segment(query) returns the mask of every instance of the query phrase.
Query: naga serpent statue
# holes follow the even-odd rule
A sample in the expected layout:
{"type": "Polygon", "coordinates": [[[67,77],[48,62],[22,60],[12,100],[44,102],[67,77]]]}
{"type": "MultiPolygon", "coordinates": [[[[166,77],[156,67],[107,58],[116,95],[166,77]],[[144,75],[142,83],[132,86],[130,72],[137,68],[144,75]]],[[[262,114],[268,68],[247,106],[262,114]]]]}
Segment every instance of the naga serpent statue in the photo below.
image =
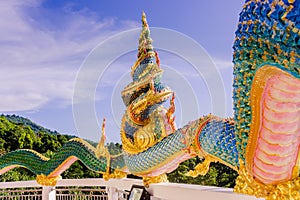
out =
{"type": "Polygon", "coordinates": [[[24,167],[37,174],[37,181],[42,185],[55,185],[61,173],[78,159],[90,169],[102,173],[105,179],[125,177],[127,173],[143,177],[145,185],[153,183],[167,181],[166,173],[173,171],[182,162],[197,155],[205,160],[187,174],[193,176],[203,175],[208,172],[210,162],[220,162],[237,171],[239,175],[236,181],[235,192],[247,194],[268,199],[300,199],[300,182],[299,173],[300,157],[299,153],[300,137],[300,17],[300,0],[246,0],[240,16],[234,44],[234,74],[233,87],[234,117],[229,119],[222,119],[212,115],[204,116],[178,129],[176,127],[173,114],[175,109],[173,91],[161,82],[162,69],[160,68],[158,55],[153,48],[148,25],[144,13],[142,17],[143,27],[139,39],[138,58],[131,70],[132,82],[122,92],[122,98],[126,107],[120,131],[123,151],[120,155],[110,155],[105,145],[105,138],[104,123],[100,142],[96,148],[79,138],[73,139],[68,142],[50,159],[34,151],[22,149],[10,152],[0,157],[0,174],[5,172],[15,167],[24,167]],[[170,108],[164,108],[162,104],[170,99],[170,108]]]}

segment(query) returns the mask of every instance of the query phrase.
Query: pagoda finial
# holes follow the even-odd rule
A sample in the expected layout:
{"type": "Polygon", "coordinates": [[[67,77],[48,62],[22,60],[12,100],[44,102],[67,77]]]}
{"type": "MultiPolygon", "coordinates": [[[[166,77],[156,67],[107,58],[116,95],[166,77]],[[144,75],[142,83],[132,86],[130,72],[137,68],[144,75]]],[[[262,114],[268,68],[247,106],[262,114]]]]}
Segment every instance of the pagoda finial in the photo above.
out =
{"type": "Polygon", "coordinates": [[[146,52],[153,51],[152,40],[150,36],[150,32],[149,27],[147,21],[145,12],[143,10],[142,15],[142,30],[140,34],[139,41],[138,53],[138,57],[140,57],[143,53],[146,54],[146,52]]]}
{"type": "MultiPolygon", "coordinates": [[[[159,59],[157,54],[154,50],[153,46],[152,45],[152,41],[153,41],[150,36],[150,32],[149,25],[148,25],[145,12],[143,10],[142,15],[142,29],[140,33],[139,39],[138,52],[137,56],[138,58],[133,66],[132,65],[131,72],[131,73],[132,78],[134,74],[136,69],[145,58],[154,58],[150,61],[148,61],[146,62],[150,64],[155,62],[158,68],[159,66],[159,59]]],[[[134,79],[140,76],[142,74],[138,74],[141,72],[138,72],[135,77],[134,79]]]]}
{"type": "Polygon", "coordinates": [[[143,10],[142,15],[142,22],[143,28],[146,27],[148,27],[148,25],[145,12],[143,10]]]}
{"type": "MultiPolygon", "coordinates": [[[[134,64],[131,68],[131,76],[133,81],[126,86],[122,91],[122,98],[126,106],[128,106],[136,99],[141,95],[147,94],[149,93],[145,90],[149,89],[150,93],[153,94],[158,91],[154,86],[160,79],[163,71],[160,67],[160,62],[158,54],[155,50],[152,45],[152,40],[150,36],[150,29],[147,21],[145,12],[142,12],[142,19],[141,17],[142,27],[138,42],[139,42],[138,49],[137,59],[134,64]]],[[[138,113],[144,105],[147,107],[151,104],[145,104],[141,103],[140,106],[134,107],[137,108],[134,112],[138,113]]],[[[135,114],[139,117],[133,120],[141,120],[139,114],[135,114]]],[[[168,88],[164,86],[159,86],[159,90],[162,90],[162,88],[168,88]]],[[[170,109],[169,113],[172,114],[172,109],[170,109]]],[[[171,117],[169,117],[171,122],[171,117]]],[[[133,107],[130,108],[133,109],[133,107]]]]}

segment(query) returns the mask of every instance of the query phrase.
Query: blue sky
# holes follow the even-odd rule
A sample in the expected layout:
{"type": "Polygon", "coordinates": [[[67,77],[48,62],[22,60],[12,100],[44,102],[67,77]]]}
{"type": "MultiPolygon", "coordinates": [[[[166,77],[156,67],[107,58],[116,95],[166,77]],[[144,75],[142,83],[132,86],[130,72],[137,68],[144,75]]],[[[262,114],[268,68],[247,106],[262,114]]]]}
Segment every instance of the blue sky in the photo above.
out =
{"type": "MultiPolygon", "coordinates": [[[[242,8],[243,1],[224,1],[220,0],[208,1],[191,0],[184,3],[180,1],[107,1],[85,0],[12,0],[0,2],[0,75],[0,112],[6,114],[16,114],[27,117],[35,122],[58,132],[75,135],[97,141],[100,134],[100,129],[96,131],[92,129],[86,133],[78,133],[77,125],[74,121],[73,104],[74,87],[76,79],[86,60],[113,35],[140,28],[141,11],[146,11],[149,26],[164,28],[183,34],[203,47],[214,63],[221,76],[227,100],[225,104],[226,110],[223,117],[232,115],[232,103],[231,99],[232,91],[232,47],[239,14],[242,8]]],[[[130,80],[126,77],[136,58],[136,52],[128,52],[112,62],[97,83],[94,102],[96,119],[101,122],[103,117],[107,117],[107,135],[108,141],[119,141],[119,132],[120,118],[124,110],[119,93],[122,88],[122,83],[130,80]]],[[[195,115],[186,116],[182,110],[194,109],[187,107],[194,102],[198,103],[197,114],[202,115],[212,112],[212,108],[204,105],[210,100],[209,93],[201,77],[197,76],[188,62],[169,52],[158,49],[162,65],[166,72],[165,81],[179,91],[177,103],[178,109],[176,115],[178,126],[182,126],[186,122],[194,119],[195,115]],[[188,98],[190,94],[195,97],[188,98]]],[[[82,116],[82,122],[90,121],[82,116]]],[[[160,39],[153,37],[154,43],[160,39]]],[[[137,37],[133,44],[137,46],[137,37]]],[[[175,47],[178,41],[174,41],[175,47]]]]}

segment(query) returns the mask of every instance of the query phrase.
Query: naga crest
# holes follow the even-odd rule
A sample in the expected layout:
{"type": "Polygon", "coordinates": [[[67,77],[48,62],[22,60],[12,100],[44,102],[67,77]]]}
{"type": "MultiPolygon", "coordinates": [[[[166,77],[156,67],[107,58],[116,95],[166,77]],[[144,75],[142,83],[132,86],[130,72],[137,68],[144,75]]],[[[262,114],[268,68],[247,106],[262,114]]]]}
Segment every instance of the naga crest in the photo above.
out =
{"type": "Polygon", "coordinates": [[[160,67],[160,61],[157,52],[153,49],[152,40],[150,37],[150,32],[145,13],[142,14],[142,30],[139,37],[138,58],[133,66],[132,65],[131,72],[132,82],[125,87],[122,92],[122,98],[124,103],[127,108],[122,121],[121,137],[124,150],[128,153],[138,153],[143,151],[152,146],[171,133],[175,130],[174,119],[172,115],[174,111],[174,95],[171,101],[171,108],[168,110],[162,107],[162,103],[172,96],[173,92],[170,88],[166,86],[161,82],[161,78],[163,71],[160,67]]]}

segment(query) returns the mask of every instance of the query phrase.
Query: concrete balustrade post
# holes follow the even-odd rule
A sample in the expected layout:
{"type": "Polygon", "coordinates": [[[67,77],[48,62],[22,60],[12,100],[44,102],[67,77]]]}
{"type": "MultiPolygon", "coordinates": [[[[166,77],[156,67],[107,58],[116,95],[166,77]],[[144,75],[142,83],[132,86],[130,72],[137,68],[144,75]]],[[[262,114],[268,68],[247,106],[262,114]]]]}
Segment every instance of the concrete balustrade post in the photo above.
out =
{"type": "Polygon", "coordinates": [[[42,189],[42,200],[56,200],[56,192],[55,187],[49,186],[43,186],[42,189]]]}
{"type": "Polygon", "coordinates": [[[108,187],[106,188],[107,190],[108,196],[108,200],[118,200],[118,189],[114,187],[108,187]]]}

